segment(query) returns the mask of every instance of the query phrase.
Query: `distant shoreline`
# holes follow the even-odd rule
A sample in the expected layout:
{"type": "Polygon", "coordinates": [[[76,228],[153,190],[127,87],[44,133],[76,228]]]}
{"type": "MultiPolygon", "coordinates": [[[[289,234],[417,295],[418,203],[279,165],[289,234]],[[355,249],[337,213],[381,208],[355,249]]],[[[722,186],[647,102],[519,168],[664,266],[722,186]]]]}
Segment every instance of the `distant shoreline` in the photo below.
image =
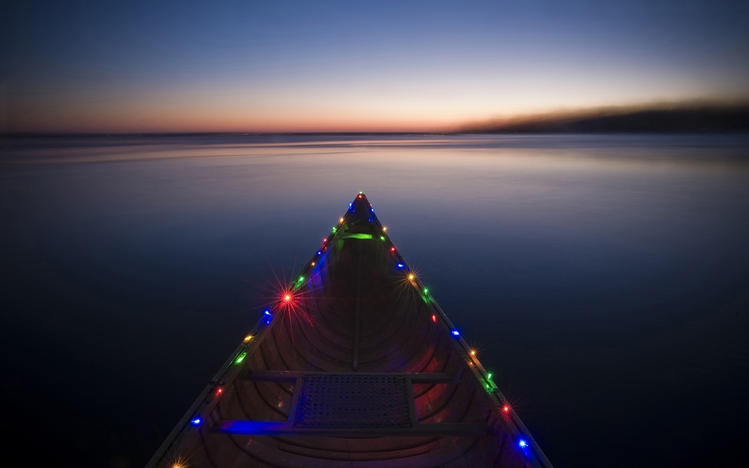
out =
{"type": "Polygon", "coordinates": [[[722,133],[749,132],[749,105],[742,104],[734,106],[665,107],[596,109],[568,112],[561,112],[478,122],[465,125],[459,129],[463,132],[480,133],[580,133],[584,134],[611,133],[722,133]]]}
{"type": "Polygon", "coordinates": [[[507,118],[500,118],[464,124],[449,131],[395,132],[378,131],[370,132],[333,131],[317,132],[242,132],[238,131],[214,132],[0,132],[0,138],[77,138],[106,137],[127,138],[160,137],[232,137],[263,136],[267,137],[310,136],[417,136],[421,135],[438,136],[474,134],[604,134],[648,133],[679,134],[692,133],[696,134],[749,133],[749,105],[678,108],[646,108],[642,109],[620,108],[598,109],[541,114],[507,118]]]}
{"type": "Polygon", "coordinates": [[[648,130],[641,130],[579,131],[547,129],[521,129],[483,130],[452,132],[384,132],[365,133],[347,132],[268,133],[136,133],[34,133],[0,133],[0,139],[55,138],[63,139],[84,138],[95,138],[99,139],[116,138],[148,138],[171,137],[272,137],[297,137],[332,136],[361,137],[370,136],[374,137],[391,136],[421,136],[436,137],[440,136],[487,135],[519,135],[636,135],[640,134],[659,135],[734,135],[749,134],[749,128],[733,130],[674,130],[670,131],[648,130]]]}

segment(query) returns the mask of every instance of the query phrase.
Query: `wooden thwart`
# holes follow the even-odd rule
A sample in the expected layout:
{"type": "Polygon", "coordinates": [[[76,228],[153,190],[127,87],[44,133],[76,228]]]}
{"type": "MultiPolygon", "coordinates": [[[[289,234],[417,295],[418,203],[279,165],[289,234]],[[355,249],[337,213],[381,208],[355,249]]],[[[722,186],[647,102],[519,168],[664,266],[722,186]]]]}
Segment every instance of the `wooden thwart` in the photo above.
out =
{"type": "Polygon", "coordinates": [[[430,423],[418,423],[415,419],[415,411],[413,405],[413,394],[410,388],[411,383],[458,383],[459,377],[452,373],[391,373],[385,372],[353,373],[343,373],[296,371],[264,371],[249,373],[245,379],[255,381],[280,381],[295,382],[293,400],[288,420],[284,422],[273,421],[223,420],[217,422],[213,428],[213,432],[243,435],[267,436],[292,435],[359,436],[385,436],[389,435],[408,436],[475,435],[486,435],[491,432],[486,423],[452,422],[430,423]],[[305,378],[341,375],[349,379],[353,378],[365,380],[371,378],[397,377],[404,379],[409,384],[407,395],[411,416],[410,424],[406,427],[384,427],[380,425],[348,425],[344,427],[305,427],[296,421],[299,400],[305,378]]]}

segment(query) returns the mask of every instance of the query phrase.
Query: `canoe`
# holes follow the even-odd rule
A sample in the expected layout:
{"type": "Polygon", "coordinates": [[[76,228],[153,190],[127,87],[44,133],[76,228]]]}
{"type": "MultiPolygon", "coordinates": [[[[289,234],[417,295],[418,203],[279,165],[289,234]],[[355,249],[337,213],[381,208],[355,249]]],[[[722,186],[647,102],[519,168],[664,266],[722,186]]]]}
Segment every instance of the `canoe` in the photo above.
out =
{"type": "Polygon", "coordinates": [[[402,467],[551,467],[549,461],[479,360],[394,245],[365,195],[359,192],[332,232],[272,306],[262,312],[260,318],[150,460],[149,467],[402,467]]]}

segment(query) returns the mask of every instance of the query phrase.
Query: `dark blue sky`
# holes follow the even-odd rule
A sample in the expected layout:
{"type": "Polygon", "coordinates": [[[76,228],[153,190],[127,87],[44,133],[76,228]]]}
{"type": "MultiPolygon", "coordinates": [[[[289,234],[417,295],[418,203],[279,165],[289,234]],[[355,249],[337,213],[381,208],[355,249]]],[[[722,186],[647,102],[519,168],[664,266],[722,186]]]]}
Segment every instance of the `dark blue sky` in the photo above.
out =
{"type": "Polygon", "coordinates": [[[749,2],[713,1],[562,2],[535,0],[508,2],[387,2],[105,1],[10,1],[1,6],[0,128],[7,130],[102,131],[190,131],[441,130],[469,121],[531,113],[602,106],[633,105],[701,99],[732,100],[749,96],[749,2]]]}

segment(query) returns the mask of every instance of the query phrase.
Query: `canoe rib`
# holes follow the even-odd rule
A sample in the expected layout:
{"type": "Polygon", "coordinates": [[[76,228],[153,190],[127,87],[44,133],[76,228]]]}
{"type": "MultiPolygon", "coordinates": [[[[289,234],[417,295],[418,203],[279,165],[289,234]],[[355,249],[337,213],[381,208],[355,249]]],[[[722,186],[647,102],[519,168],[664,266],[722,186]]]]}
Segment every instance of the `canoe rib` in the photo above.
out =
{"type": "Polygon", "coordinates": [[[513,410],[503,408],[507,401],[429,293],[411,271],[383,229],[365,195],[359,194],[342,220],[274,306],[266,312],[170,434],[149,463],[148,467],[276,467],[471,466],[548,467],[552,466],[513,410]]]}

